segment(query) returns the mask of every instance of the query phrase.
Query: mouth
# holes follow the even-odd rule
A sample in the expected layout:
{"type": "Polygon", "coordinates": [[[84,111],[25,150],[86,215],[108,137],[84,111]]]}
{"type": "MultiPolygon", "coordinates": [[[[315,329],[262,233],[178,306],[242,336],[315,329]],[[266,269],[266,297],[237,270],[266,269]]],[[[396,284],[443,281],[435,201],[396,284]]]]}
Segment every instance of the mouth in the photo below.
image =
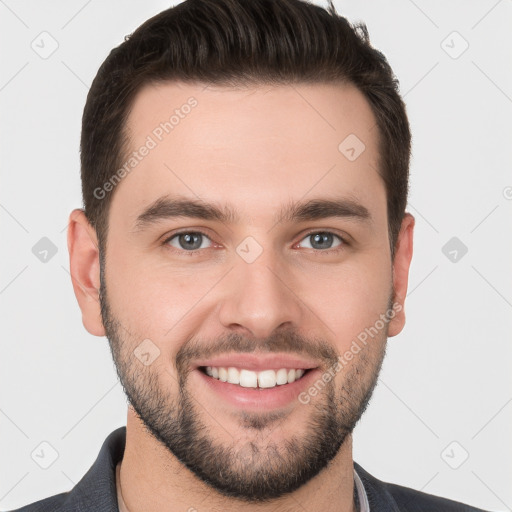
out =
{"type": "Polygon", "coordinates": [[[270,389],[276,387],[290,384],[301,379],[313,369],[304,369],[300,368],[294,369],[283,368],[277,369],[268,369],[260,371],[255,371],[247,369],[234,367],[223,367],[201,366],[197,369],[204,374],[214,379],[244,388],[270,389]]]}
{"type": "Polygon", "coordinates": [[[271,409],[288,407],[302,403],[299,399],[299,395],[305,392],[316,381],[322,377],[320,368],[297,369],[283,368],[267,369],[255,372],[244,368],[199,366],[192,372],[193,378],[193,384],[200,393],[205,395],[208,403],[214,404],[218,400],[234,408],[257,412],[263,412],[271,409]]]}

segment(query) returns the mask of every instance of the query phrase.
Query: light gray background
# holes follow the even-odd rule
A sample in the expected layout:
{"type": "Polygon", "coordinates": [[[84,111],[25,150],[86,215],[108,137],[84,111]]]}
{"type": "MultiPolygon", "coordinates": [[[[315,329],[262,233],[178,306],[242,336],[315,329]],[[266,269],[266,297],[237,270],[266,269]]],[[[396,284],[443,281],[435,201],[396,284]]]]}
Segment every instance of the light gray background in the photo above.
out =
{"type": "MultiPolygon", "coordinates": [[[[413,132],[413,153],[409,210],[416,218],[415,248],[406,307],[408,322],[402,334],[391,339],[381,378],[369,408],[355,432],[354,459],[376,477],[492,510],[512,510],[512,388],[511,384],[512,274],[512,175],[510,171],[512,139],[512,1],[498,1],[336,1],[337,10],[351,21],[366,21],[373,45],[385,53],[400,81],[413,132]],[[469,249],[453,263],[441,249],[454,236],[469,249]]],[[[171,5],[163,1],[30,1],[0,0],[1,73],[0,78],[0,161],[1,169],[0,210],[2,237],[0,292],[2,319],[0,390],[0,509],[10,509],[70,489],[92,465],[107,434],[126,422],[126,402],[114,369],[106,338],[95,338],[85,331],[71,285],[66,238],[69,211],[81,205],[78,153],[81,117],[88,87],[109,50],[146,19],[171,5]],[[43,263],[32,252],[33,246],[45,236],[58,248],[56,254],[43,263]],[[44,60],[31,46],[50,51],[52,38],[59,43],[56,51],[44,60]],[[40,442],[50,443],[59,456],[46,470],[36,463],[51,463],[51,450],[40,442]]]]}

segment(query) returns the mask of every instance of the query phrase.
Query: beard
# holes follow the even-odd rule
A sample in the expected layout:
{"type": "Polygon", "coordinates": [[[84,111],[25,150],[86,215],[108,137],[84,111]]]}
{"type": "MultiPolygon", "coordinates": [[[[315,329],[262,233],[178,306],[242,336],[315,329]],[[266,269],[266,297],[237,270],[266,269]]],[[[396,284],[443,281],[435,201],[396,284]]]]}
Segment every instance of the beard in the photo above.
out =
{"type": "MultiPolygon", "coordinates": [[[[291,435],[279,442],[272,441],[271,435],[281,421],[286,423],[289,414],[281,411],[259,412],[239,411],[240,425],[248,435],[236,438],[232,435],[233,442],[229,444],[219,442],[211,431],[218,426],[219,421],[202,408],[187,385],[191,362],[196,359],[233,352],[286,352],[307,355],[318,361],[325,361],[325,368],[334,368],[340,357],[331,345],[323,340],[311,340],[290,331],[282,332],[260,342],[232,333],[224,337],[199,343],[194,340],[184,343],[177,353],[175,364],[178,377],[172,396],[162,384],[171,372],[156,369],[158,365],[143,366],[133,355],[133,350],[140,341],[126,330],[112,312],[102,276],[100,291],[101,315],[117,373],[128,400],[149,433],[206,485],[223,496],[249,504],[270,502],[297,490],[321,472],[337,454],[366,409],[376,385],[385,354],[388,327],[387,322],[379,337],[371,340],[341,371],[342,375],[328,381],[322,391],[308,403],[309,410],[307,422],[300,426],[303,433],[291,435]]],[[[296,407],[303,407],[305,403],[297,401],[296,407]]]]}

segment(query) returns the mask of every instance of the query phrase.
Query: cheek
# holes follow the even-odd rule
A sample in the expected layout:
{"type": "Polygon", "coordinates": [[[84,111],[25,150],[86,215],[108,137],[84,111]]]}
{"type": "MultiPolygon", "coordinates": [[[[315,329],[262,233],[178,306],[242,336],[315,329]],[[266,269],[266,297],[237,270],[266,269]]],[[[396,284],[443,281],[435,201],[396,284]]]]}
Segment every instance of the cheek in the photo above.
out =
{"type": "Polygon", "coordinates": [[[391,269],[381,264],[373,265],[358,261],[357,263],[344,265],[317,273],[309,277],[307,286],[303,288],[304,292],[301,297],[310,309],[314,311],[328,328],[325,336],[334,337],[340,350],[347,346],[366,328],[374,325],[381,315],[386,312],[391,291],[391,269]]]}
{"type": "Polygon", "coordinates": [[[134,336],[163,341],[178,332],[201,308],[201,300],[222,276],[226,269],[220,266],[216,268],[210,266],[208,270],[201,270],[191,263],[188,269],[184,264],[179,266],[170,264],[163,259],[156,260],[135,252],[127,255],[118,243],[109,255],[110,261],[116,261],[115,265],[107,265],[106,280],[108,295],[112,310],[116,317],[134,336]]]}

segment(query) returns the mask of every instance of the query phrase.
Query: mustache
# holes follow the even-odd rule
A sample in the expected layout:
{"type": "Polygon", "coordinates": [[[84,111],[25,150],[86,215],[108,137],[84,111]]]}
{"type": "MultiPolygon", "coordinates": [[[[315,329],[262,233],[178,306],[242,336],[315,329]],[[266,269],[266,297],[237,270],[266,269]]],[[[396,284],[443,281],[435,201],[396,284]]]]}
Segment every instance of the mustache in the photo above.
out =
{"type": "Polygon", "coordinates": [[[183,344],[176,356],[176,367],[179,374],[184,375],[189,367],[192,361],[199,359],[206,359],[230,353],[251,353],[255,352],[263,354],[282,353],[287,353],[309,358],[319,361],[324,361],[326,365],[336,364],[339,355],[332,345],[320,338],[308,339],[297,332],[276,333],[263,340],[245,337],[237,333],[229,333],[211,341],[201,341],[197,339],[191,339],[183,344]]]}

